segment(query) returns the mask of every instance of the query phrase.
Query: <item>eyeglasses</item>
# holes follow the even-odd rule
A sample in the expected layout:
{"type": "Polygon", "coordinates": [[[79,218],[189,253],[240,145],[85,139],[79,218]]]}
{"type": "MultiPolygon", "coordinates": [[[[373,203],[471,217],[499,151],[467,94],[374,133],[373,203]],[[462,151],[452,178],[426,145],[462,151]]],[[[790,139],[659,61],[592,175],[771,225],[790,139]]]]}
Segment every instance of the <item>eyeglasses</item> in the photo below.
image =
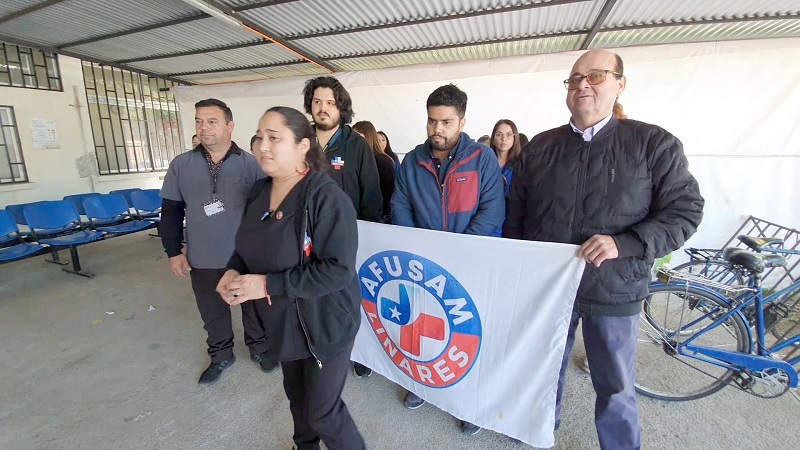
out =
{"type": "Polygon", "coordinates": [[[585,75],[575,75],[563,81],[564,85],[567,90],[574,90],[579,89],[580,85],[584,78],[585,78],[590,85],[595,85],[603,83],[606,79],[608,72],[618,76],[622,76],[622,74],[611,70],[595,70],[597,71],[592,71],[585,75]]]}

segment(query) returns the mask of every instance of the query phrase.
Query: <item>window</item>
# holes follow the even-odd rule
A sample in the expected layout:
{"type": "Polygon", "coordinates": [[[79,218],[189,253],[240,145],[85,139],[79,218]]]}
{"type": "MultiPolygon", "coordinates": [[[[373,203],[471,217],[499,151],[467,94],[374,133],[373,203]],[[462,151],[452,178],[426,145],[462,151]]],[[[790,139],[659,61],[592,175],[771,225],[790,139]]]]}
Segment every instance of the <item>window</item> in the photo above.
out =
{"type": "Polygon", "coordinates": [[[31,48],[4,43],[0,43],[0,86],[7,86],[47,90],[62,91],[62,86],[57,54],[46,52],[31,48]]]}
{"type": "Polygon", "coordinates": [[[88,108],[100,175],[167,170],[171,160],[184,149],[180,131],[180,124],[177,106],[169,89],[174,83],[134,72],[83,61],[83,68],[88,108]]]}
{"type": "Polygon", "coordinates": [[[0,105],[0,184],[5,184],[27,182],[28,180],[17,129],[13,107],[0,105]]]}

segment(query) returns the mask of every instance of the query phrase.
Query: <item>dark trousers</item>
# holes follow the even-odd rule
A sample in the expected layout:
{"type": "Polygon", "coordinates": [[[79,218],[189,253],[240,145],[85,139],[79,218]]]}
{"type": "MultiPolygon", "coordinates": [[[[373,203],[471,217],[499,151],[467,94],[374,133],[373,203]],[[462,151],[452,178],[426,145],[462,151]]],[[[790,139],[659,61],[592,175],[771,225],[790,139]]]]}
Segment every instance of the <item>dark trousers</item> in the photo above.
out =
{"type": "Polygon", "coordinates": [[[639,315],[618,317],[594,316],[573,311],[559,377],[555,419],[558,424],[561,418],[562,400],[567,368],[575,341],[575,334],[579,321],[582,322],[582,332],[593,386],[596,393],[595,412],[595,423],[601,449],[639,449],[641,445],[641,433],[634,385],[635,377],[635,355],[639,315]]]}
{"type": "MultiPolygon", "coordinates": [[[[220,363],[231,358],[233,354],[233,332],[230,307],[219,295],[216,291],[216,286],[227,269],[202,269],[192,268],[190,274],[192,286],[197,304],[207,335],[208,353],[213,363],[220,363]]],[[[255,310],[254,302],[250,301],[242,304],[242,317],[244,332],[244,339],[252,354],[265,352],[269,350],[263,325],[255,310]]]]}
{"type": "Polygon", "coordinates": [[[281,363],[284,378],[283,382],[285,391],[290,403],[290,408],[294,422],[294,434],[293,439],[299,450],[319,450],[320,438],[330,450],[360,450],[365,448],[364,442],[341,396],[350,367],[349,359],[353,343],[336,356],[325,361],[320,369],[314,357],[301,360],[281,363]]]}

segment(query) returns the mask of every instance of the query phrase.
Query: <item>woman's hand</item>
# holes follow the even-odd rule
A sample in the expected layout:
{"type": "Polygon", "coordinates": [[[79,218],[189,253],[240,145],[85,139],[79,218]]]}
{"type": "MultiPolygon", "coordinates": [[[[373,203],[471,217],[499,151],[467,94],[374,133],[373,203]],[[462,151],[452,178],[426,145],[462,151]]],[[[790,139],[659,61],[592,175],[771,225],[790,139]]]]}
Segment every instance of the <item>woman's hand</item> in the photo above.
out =
{"type": "Polygon", "coordinates": [[[237,277],[241,276],[238,271],[232,269],[228,269],[223,275],[217,285],[216,290],[222,298],[224,300],[230,304],[229,298],[234,298],[234,292],[228,288],[228,285],[237,277]]]}
{"type": "Polygon", "coordinates": [[[217,290],[225,301],[231,305],[236,305],[247,301],[267,297],[265,285],[266,281],[266,275],[249,274],[245,275],[241,275],[237,272],[233,270],[228,270],[221,280],[217,290]],[[225,286],[224,292],[220,292],[220,287],[230,272],[232,274],[225,286]]]}

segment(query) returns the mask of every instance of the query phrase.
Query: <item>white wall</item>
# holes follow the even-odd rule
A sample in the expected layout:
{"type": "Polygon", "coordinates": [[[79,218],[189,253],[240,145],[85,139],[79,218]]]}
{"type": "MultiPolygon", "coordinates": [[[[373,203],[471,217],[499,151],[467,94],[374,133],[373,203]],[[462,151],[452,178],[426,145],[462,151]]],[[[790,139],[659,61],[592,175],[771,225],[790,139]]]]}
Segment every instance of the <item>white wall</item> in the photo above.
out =
{"type": "Polygon", "coordinates": [[[107,193],[111,190],[136,187],[145,188],[160,188],[162,173],[92,176],[80,179],[75,160],[87,153],[94,153],[94,146],[86,103],[83,75],[80,60],[59,55],[59,61],[64,92],[6,87],[0,87],[0,105],[13,105],[23,154],[30,183],[0,186],[0,209],[6,205],[43,200],[57,200],[66,195],[89,192],[107,193]],[[34,150],[29,120],[34,119],[55,119],[61,149],[34,150]]]}
{"type": "MultiPolygon", "coordinates": [[[[621,100],[629,117],[660,125],[681,139],[706,201],[704,222],[689,244],[702,247],[721,246],[749,215],[800,229],[800,191],[797,176],[800,172],[800,65],[800,38],[617,48],[624,61],[628,84],[621,100]]],[[[355,120],[369,120],[388,134],[394,150],[403,154],[425,140],[426,98],[439,85],[454,82],[469,95],[465,131],[474,138],[490,133],[495,122],[502,118],[512,119],[527,136],[567,123],[569,113],[565,105],[566,92],[562,83],[580,52],[562,53],[335,74],[353,97],[355,120]]],[[[186,135],[191,135],[193,102],[214,96],[230,104],[237,122],[235,139],[246,144],[261,114],[271,106],[282,105],[302,109],[301,90],[309,76],[223,85],[174,88],[186,135]]]]}

